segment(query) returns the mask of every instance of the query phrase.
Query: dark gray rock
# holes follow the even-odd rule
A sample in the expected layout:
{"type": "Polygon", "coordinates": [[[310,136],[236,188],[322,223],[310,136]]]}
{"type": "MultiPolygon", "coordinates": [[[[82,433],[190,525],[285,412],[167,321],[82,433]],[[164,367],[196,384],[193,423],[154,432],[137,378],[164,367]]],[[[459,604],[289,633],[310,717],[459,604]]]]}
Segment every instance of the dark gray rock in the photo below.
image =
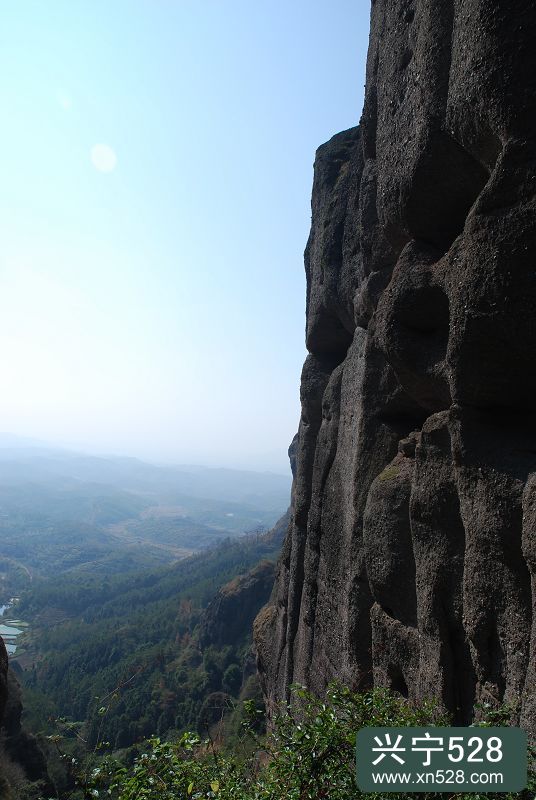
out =
{"type": "MultiPolygon", "coordinates": [[[[48,775],[46,761],[36,737],[24,730],[21,724],[22,706],[20,685],[13,671],[8,668],[8,656],[2,639],[0,637],[0,730],[1,734],[0,749],[0,761],[4,764],[12,764],[16,770],[22,771],[33,791],[41,790],[45,796],[51,796],[55,791],[48,775]]],[[[0,768],[0,799],[15,800],[14,793],[10,777],[3,774],[4,770],[0,768]]]]}
{"type": "Polygon", "coordinates": [[[333,677],[353,686],[387,685],[416,700],[435,695],[460,723],[471,720],[475,703],[512,703],[524,727],[536,734],[536,631],[534,621],[536,554],[536,283],[533,276],[536,227],[536,6],[523,0],[468,0],[374,0],[372,8],[364,113],[359,127],[337,135],[316,152],[311,226],[305,257],[307,280],[307,356],[301,382],[302,417],[293,451],[295,470],[290,524],[271,600],[254,623],[257,657],[268,710],[287,697],[290,684],[300,681],[320,693],[333,677]]]}
{"type": "Polygon", "coordinates": [[[45,757],[36,737],[25,730],[21,723],[21,719],[23,708],[21,687],[12,670],[9,670],[7,678],[8,694],[3,721],[4,740],[3,745],[6,753],[12,761],[22,767],[27,778],[32,782],[38,782],[46,796],[53,794],[54,790],[48,775],[45,757]]]}

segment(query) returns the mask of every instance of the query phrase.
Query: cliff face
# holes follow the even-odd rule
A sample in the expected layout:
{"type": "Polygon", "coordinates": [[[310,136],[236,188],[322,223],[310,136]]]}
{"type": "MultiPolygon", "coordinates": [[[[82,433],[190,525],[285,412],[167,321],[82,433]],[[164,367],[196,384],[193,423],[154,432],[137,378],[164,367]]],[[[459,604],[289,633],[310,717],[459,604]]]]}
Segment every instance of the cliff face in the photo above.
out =
{"type": "Polygon", "coordinates": [[[307,357],[301,380],[302,415],[299,428],[291,520],[272,599],[255,624],[258,661],[268,707],[286,697],[290,683],[300,682],[321,693],[328,681],[336,677],[355,687],[381,683],[415,699],[438,695],[460,722],[468,722],[477,701],[520,704],[521,723],[534,731],[536,723],[536,626],[533,620],[536,560],[536,286],[534,266],[536,243],[536,85],[536,7],[520,0],[373,0],[364,110],[360,127],[337,135],[317,151],[312,204],[312,228],[305,255],[307,279],[307,357]]]}
{"type": "Polygon", "coordinates": [[[20,684],[10,668],[7,675],[8,695],[3,722],[4,741],[3,745],[5,753],[24,770],[24,774],[30,782],[39,782],[45,794],[51,794],[55,791],[49,780],[45,758],[34,735],[28,733],[22,726],[21,719],[23,710],[20,684]]]}
{"type": "Polygon", "coordinates": [[[258,611],[268,600],[274,581],[274,563],[269,561],[262,561],[248,572],[240,575],[219,589],[213,600],[209,604],[204,613],[200,629],[200,640],[202,647],[212,645],[220,648],[226,645],[239,644],[250,637],[253,622],[258,611]]]}
{"type": "Polygon", "coordinates": [[[4,643],[0,636],[0,732],[2,736],[0,743],[0,800],[16,800],[17,788],[10,783],[14,774],[21,789],[21,780],[26,788],[31,786],[35,789],[40,788],[47,796],[55,793],[47,772],[45,759],[35,737],[24,730],[21,725],[22,706],[20,686],[14,674],[8,667],[8,657],[4,643]]]}

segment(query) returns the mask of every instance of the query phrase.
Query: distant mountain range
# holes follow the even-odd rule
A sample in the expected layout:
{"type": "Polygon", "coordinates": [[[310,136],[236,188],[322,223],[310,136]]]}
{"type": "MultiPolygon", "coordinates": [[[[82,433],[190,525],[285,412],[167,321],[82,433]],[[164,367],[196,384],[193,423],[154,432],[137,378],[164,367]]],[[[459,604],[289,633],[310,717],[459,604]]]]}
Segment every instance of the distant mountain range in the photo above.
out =
{"type": "Polygon", "coordinates": [[[0,436],[0,484],[40,483],[47,484],[61,482],[97,483],[136,493],[195,497],[249,504],[265,510],[284,510],[288,503],[291,477],[271,472],[258,472],[191,465],[161,465],[151,464],[132,457],[95,456],[59,448],[34,440],[3,433],[0,436]]]}
{"type": "Polygon", "coordinates": [[[227,538],[269,529],[289,505],[290,479],[282,475],[193,466],[166,466],[149,464],[135,458],[94,456],[52,447],[43,443],[2,434],[0,438],[0,599],[19,593],[31,577],[51,577],[77,569],[102,574],[113,574],[166,564],[217,544],[227,538]]]}

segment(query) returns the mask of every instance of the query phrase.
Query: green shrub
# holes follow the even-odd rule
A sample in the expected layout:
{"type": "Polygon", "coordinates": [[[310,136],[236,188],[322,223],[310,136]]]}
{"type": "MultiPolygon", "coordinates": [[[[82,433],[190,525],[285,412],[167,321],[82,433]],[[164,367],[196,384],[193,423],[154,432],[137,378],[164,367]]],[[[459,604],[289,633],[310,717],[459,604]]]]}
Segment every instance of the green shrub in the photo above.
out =
{"type": "MultiPolygon", "coordinates": [[[[191,734],[186,734],[176,743],[151,740],[146,751],[128,769],[109,759],[102,761],[85,782],[85,798],[104,796],[119,800],[177,800],[181,798],[196,800],[315,800],[355,800],[363,797],[391,800],[409,798],[446,800],[450,797],[460,800],[479,800],[485,798],[531,798],[536,785],[533,772],[531,776],[531,790],[516,794],[387,794],[362,794],[355,783],[355,738],[357,730],[366,726],[403,726],[448,725],[449,721],[434,703],[423,703],[417,706],[383,688],[358,695],[341,686],[331,685],[324,701],[299,687],[295,687],[291,704],[281,710],[270,733],[262,740],[256,738],[257,748],[251,756],[243,757],[221,751],[191,734]]],[[[253,718],[258,714],[255,703],[251,701],[250,711],[253,718]]],[[[254,727],[248,722],[249,733],[255,738],[254,727]]]]}

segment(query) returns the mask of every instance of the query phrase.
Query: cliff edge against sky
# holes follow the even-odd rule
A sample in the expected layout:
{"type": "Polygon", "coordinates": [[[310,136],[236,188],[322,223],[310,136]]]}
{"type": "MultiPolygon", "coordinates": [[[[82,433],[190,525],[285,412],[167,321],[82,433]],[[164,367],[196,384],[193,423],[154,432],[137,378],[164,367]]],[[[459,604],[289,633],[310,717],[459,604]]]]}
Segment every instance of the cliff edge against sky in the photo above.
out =
{"type": "Polygon", "coordinates": [[[513,703],[524,726],[534,732],[536,721],[536,628],[533,618],[536,560],[536,282],[535,277],[536,223],[536,6],[520,0],[374,0],[372,7],[364,112],[359,127],[337,135],[317,151],[312,203],[312,228],[305,256],[307,279],[307,355],[301,381],[302,412],[297,443],[291,521],[271,601],[256,618],[255,631],[259,667],[269,708],[287,696],[290,684],[297,682],[321,692],[333,677],[357,688],[385,684],[411,698],[439,697],[460,723],[469,723],[476,703],[513,703]]]}

